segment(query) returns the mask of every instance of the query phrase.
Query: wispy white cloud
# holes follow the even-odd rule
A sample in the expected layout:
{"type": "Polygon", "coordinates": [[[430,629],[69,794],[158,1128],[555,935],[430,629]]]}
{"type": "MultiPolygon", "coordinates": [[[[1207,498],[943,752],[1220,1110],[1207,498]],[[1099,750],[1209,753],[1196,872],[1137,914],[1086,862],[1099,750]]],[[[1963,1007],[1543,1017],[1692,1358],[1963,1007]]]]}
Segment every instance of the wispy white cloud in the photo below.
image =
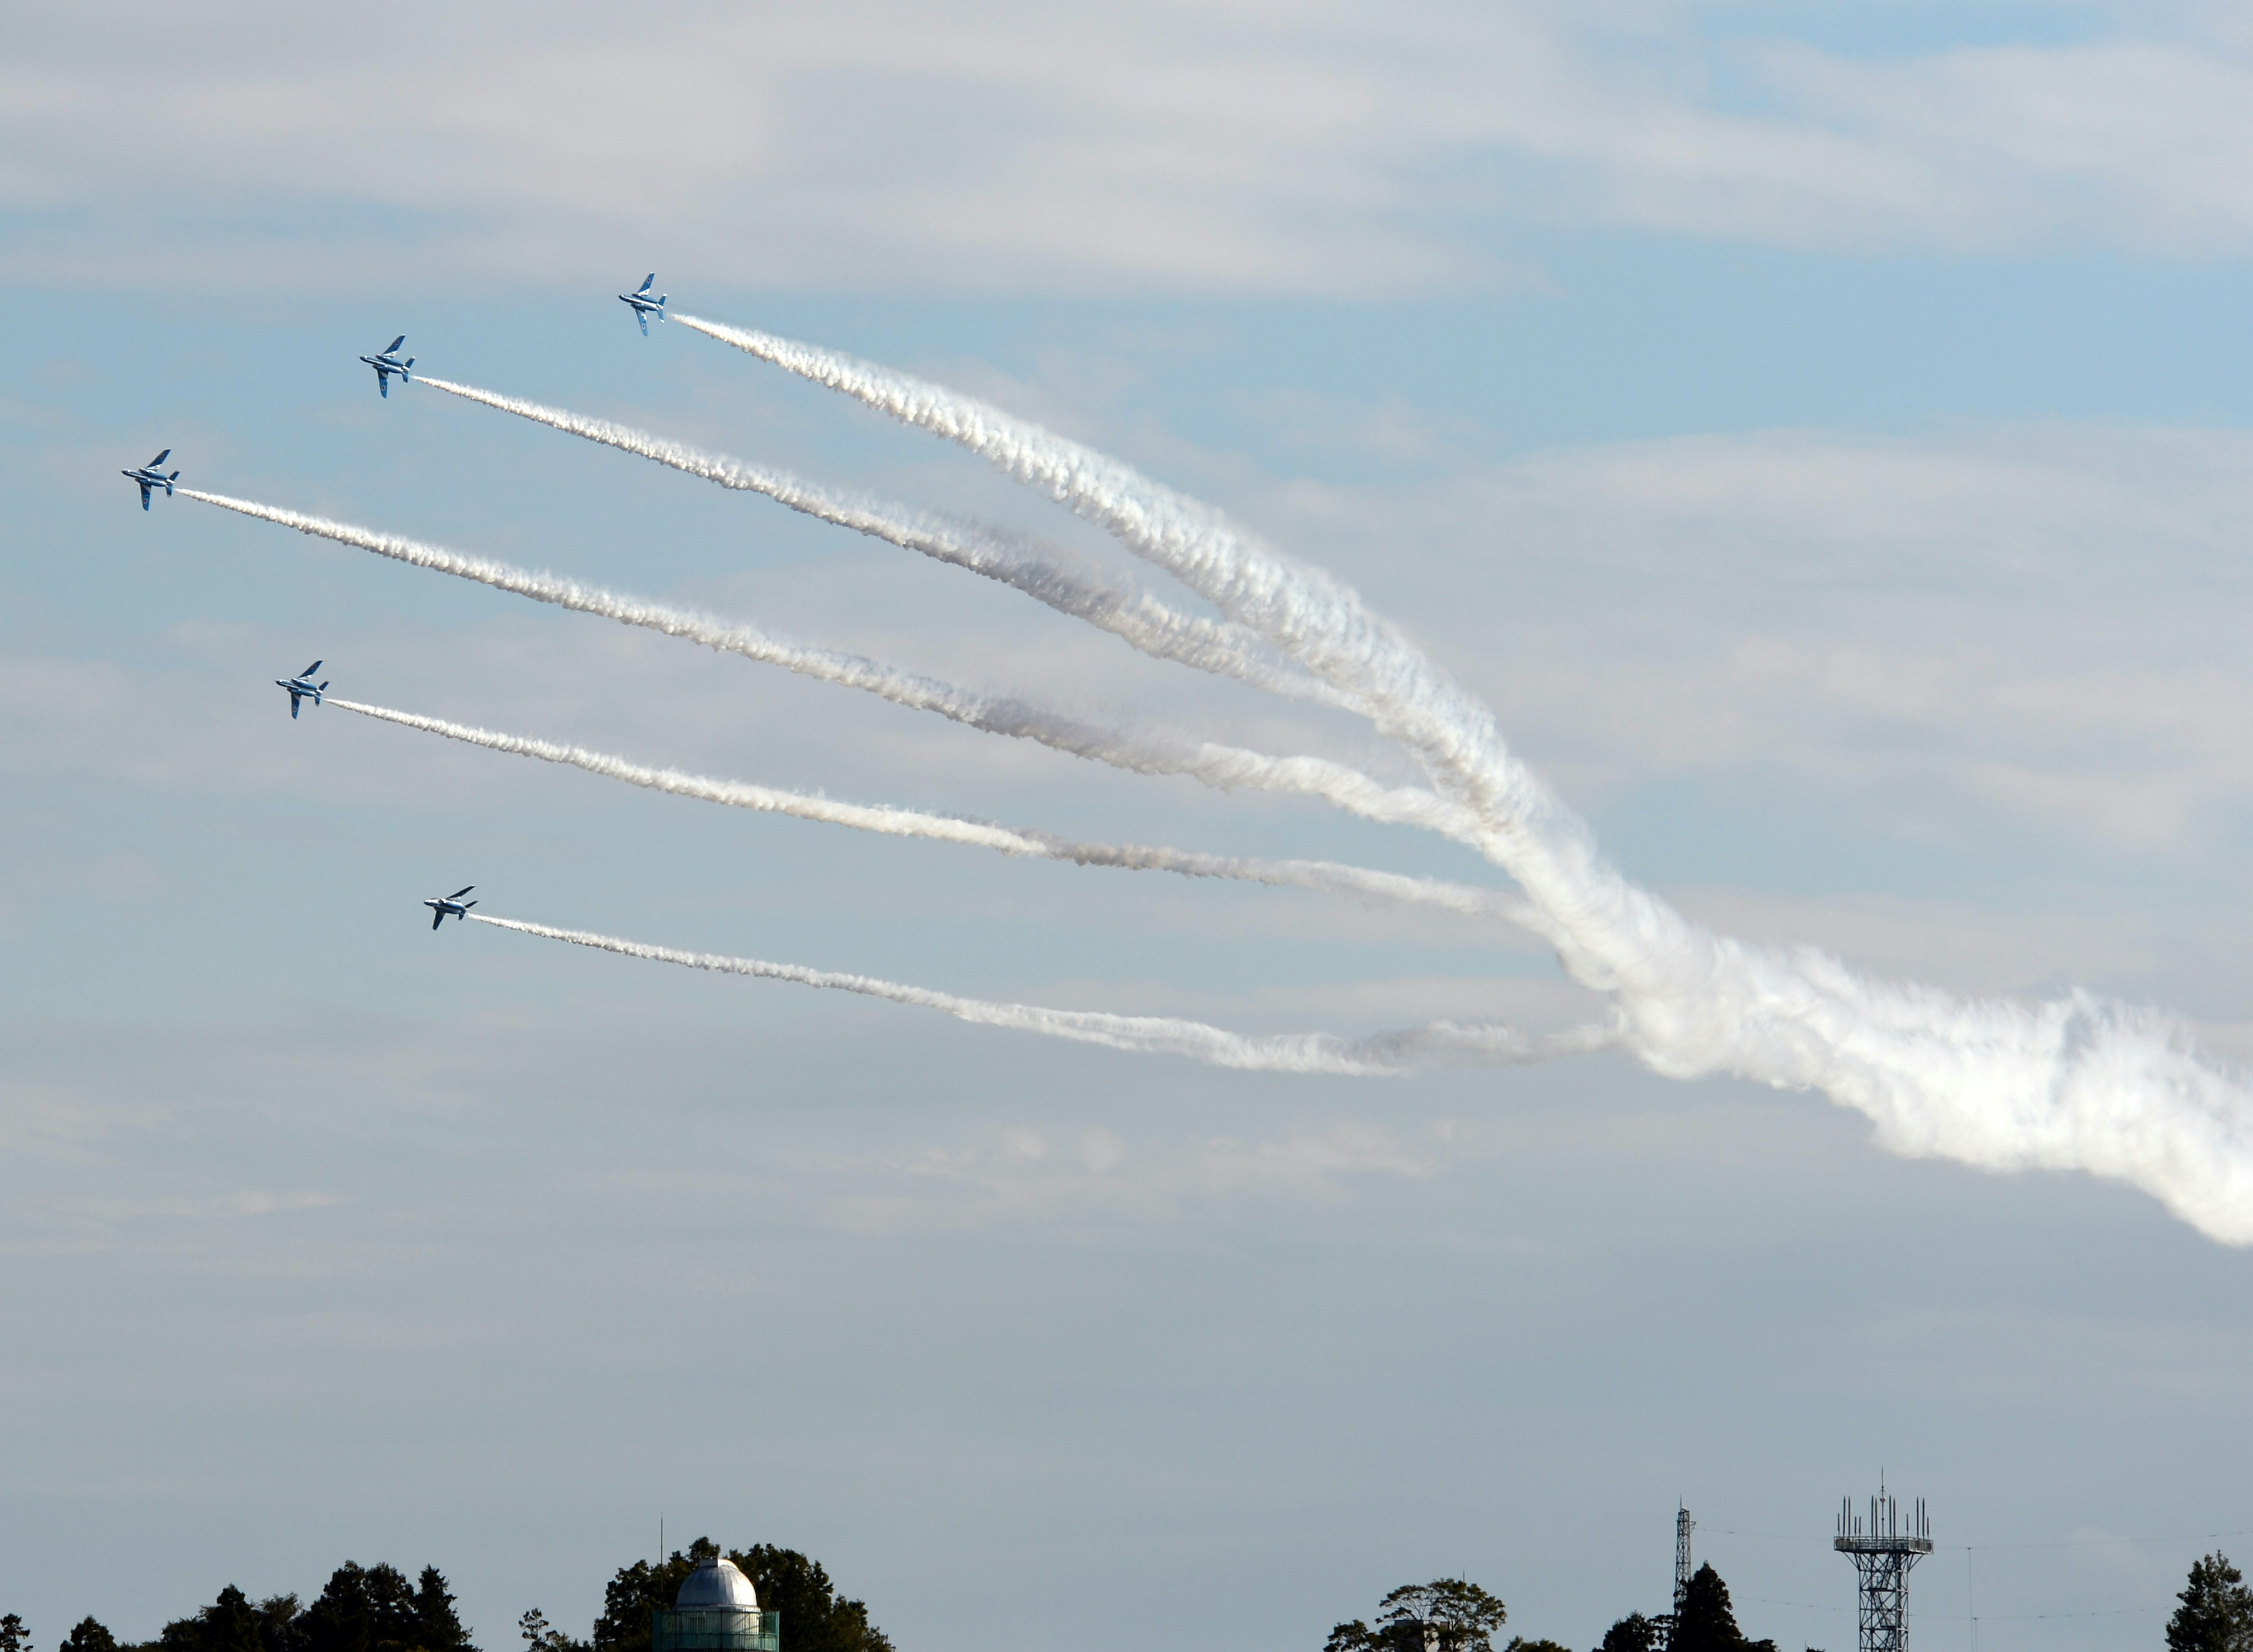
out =
{"type": "Polygon", "coordinates": [[[1700,7],[1546,4],[1064,7],[999,1],[945,9],[555,6],[531,18],[416,4],[366,15],[265,5],[231,6],[185,32],[137,3],[74,7],[15,23],[0,75],[0,202],[18,215],[4,264],[17,274],[126,282],[610,279],[652,263],[736,282],[898,289],[1389,292],[1462,282],[1506,267],[1491,232],[1513,218],[1628,224],[1801,246],[1997,247],[2077,238],[2166,251],[2238,251],[2253,238],[2253,59],[2235,31],[2188,12],[2098,13],[2074,41],[1956,45],[1936,17],[1920,45],[1859,56],[1792,36],[1702,30],[1700,7]]]}
{"type": "Polygon", "coordinates": [[[1047,1228],[1119,1221],[1168,1222],[1253,1200],[1335,1202],[1349,1197],[1355,1177],[1426,1178],[1440,1173],[1445,1143],[1348,1119],[1255,1140],[1218,1137],[1129,1141],[1105,1126],[1050,1130],[1020,1126],[1002,1128],[966,1145],[928,1146],[859,1169],[854,1188],[829,1204],[827,1220],[854,1231],[964,1230],[1026,1222],[1047,1228]]]}
{"type": "Polygon", "coordinates": [[[2236,712],[2253,690],[2234,624],[2248,583],[2241,548],[2253,526],[2252,444],[2230,433],[2057,428],[1908,441],[1781,433],[1631,444],[1548,455],[1399,491],[1295,483],[1255,505],[1446,647],[1536,760],[1586,801],[1671,779],[1768,777],[1841,799],[1906,837],[1956,841],[2001,821],[2117,851],[2189,862],[2215,849],[2253,795],[2253,775],[2236,712]]]}

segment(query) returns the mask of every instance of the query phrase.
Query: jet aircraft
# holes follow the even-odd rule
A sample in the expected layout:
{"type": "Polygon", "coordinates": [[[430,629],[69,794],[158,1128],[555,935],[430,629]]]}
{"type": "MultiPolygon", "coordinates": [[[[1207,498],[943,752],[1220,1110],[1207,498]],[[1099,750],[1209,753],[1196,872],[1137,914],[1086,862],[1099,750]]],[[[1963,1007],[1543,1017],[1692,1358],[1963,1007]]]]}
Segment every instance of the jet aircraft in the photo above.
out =
{"type": "Polygon", "coordinates": [[[122,471],[122,474],[138,483],[143,510],[149,510],[153,490],[160,486],[169,498],[173,494],[175,482],[180,473],[177,469],[168,474],[158,469],[169,457],[171,450],[168,447],[143,467],[122,471]]]}
{"type": "Polygon", "coordinates": [[[449,896],[437,899],[427,899],[421,903],[434,910],[432,930],[436,931],[443,923],[443,917],[450,914],[462,919],[465,917],[469,908],[478,903],[474,901],[463,903],[459,897],[469,893],[475,886],[465,886],[449,896]]]}
{"type": "Polygon", "coordinates": [[[289,696],[290,714],[293,721],[298,717],[301,700],[309,696],[317,707],[322,703],[322,697],[328,684],[326,680],[317,684],[312,681],[313,673],[318,671],[323,662],[318,659],[292,680],[275,680],[276,685],[283,687],[289,696]]]}
{"type": "Polygon", "coordinates": [[[664,306],[666,301],[666,295],[659,295],[652,299],[648,295],[655,279],[652,272],[634,293],[617,295],[621,301],[628,303],[639,324],[644,337],[647,336],[649,317],[653,314],[661,322],[666,319],[664,306]]]}
{"type": "Polygon", "coordinates": [[[402,363],[396,355],[404,343],[404,335],[400,335],[386,349],[372,356],[363,356],[359,359],[377,371],[380,392],[387,400],[388,376],[395,373],[404,380],[410,381],[414,359],[408,358],[402,363]]]}

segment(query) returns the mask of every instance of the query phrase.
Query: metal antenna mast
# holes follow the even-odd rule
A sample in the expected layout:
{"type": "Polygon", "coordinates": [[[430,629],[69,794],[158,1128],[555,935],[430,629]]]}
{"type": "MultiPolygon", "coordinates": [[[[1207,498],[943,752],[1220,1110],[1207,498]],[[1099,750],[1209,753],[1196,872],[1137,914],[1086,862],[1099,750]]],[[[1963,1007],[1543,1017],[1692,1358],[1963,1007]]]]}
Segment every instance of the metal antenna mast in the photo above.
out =
{"type": "Polygon", "coordinates": [[[1678,1621],[1692,1573],[1691,1534],[1695,1523],[1685,1508],[1678,1505],[1676,1526],[1676,1550],[1673,1594],[1673,1613],[1678,1621]]]}
{"type": "Polygon", "coordinates": [[[1673,1645],[1691,1572],[1691,1534],[1695,1523],[1685,1507],[1678,1505],[1676,1526],[1676,1549],[1672,1608],[1670,1613],[1652,1621],[1658,1633],[1658,1645],[1670,1650],[1673,1645]]]}
{"type": "Polygon", "coordinates": [[[1917,1498],[1907,1522],[1902,1521],[1896,1501],[1887,1495],[1881,1483],[1880,1494],[1869,1500],[1867,1523],[1852,1509],[1851,1498],[1843,1500],[1834,1548],[1852,1558],[1859,1574],[1859,1652],[1906,1652],[1907,1574],[1921,1558],[1934,1551],[1924,1501],[1917,1498]]]}

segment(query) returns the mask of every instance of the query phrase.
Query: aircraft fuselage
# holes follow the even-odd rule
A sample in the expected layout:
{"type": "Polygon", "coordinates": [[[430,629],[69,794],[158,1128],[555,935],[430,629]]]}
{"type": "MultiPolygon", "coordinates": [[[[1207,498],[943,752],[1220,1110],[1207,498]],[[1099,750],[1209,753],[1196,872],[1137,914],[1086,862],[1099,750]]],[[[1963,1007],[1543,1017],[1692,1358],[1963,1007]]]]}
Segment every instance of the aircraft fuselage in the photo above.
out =
{"type": "Polygon", "coordinates": [[[400,359],[397,353],[405,342],[403,335],[387,349],[372,355],[364,355],[358,358],[377,372],[380,393],[387,400],[389,377],[394,373],[404,380],[411,382],[411,371],[415,359],[400,359]]]}
{"type": "Polygon", "coordinates": [[[167,448],[146,466],[123,470],[120,473],[139,484],[143,511],[149,510],[153,490],[161,488],[168,497],[173,493],[175,482],[180,473],[175,471],[168,474],[158,469],[171,451],[167,448]]]}

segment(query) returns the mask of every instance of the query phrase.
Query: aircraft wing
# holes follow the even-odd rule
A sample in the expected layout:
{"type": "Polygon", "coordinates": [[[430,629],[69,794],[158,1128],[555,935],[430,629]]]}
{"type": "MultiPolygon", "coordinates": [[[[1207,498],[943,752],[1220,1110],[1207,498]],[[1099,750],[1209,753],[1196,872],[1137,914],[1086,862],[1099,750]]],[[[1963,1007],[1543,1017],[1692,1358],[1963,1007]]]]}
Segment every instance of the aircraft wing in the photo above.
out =
{"type": "Polygon", "coordinates": [[[637,308],[635,311],[636,317],[640,326],[640,331],[645,338],[648,337],[647,320],[647,311],[637,308]]]}
{"type": "Polygon", "coordinates": [[[444,913],[442,910],[434,911],[433,924],[432,927],[434,931],[440,928],[444,913]]]}
{"type": "Polygon", "coordinates": [[[290,714],[293,720],[296,720],[299,716],[300,704],[300,694],[293,690],[290,694],[290,714]]]}
{"type": "Polygon", "coordinates": [[[387,399],[388,375],[379,368],[378,372],[380,393],[384,398],[387,399]]]}
{"type": "Polygon", "coordinates": [[[139,484],[141,493],[141,500],[145,512],[150,508],[151,484],[143,479],[139,484]]]}

